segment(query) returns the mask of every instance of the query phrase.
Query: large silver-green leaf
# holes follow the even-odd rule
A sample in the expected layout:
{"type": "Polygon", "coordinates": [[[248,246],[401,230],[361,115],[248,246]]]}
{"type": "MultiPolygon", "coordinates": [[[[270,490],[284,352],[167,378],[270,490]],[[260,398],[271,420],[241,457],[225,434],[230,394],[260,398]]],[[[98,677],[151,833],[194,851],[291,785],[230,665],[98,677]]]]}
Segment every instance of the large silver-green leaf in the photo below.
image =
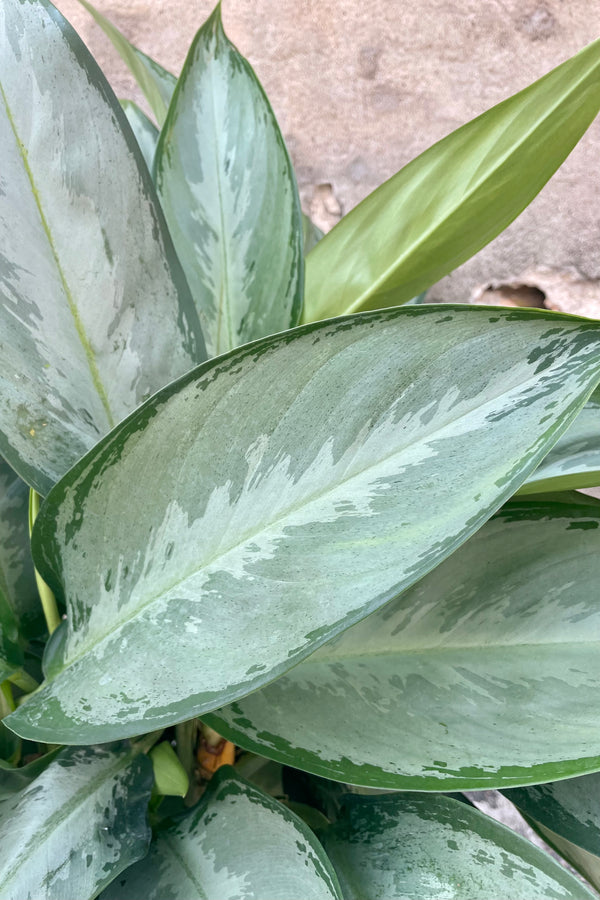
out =
{"type": "Polygon", "coordinates": [[[145,859],[128,870],[103,893],[102,900],[165,900],[235,900],[240,897],[259,900],[341,900],[342,896],[335,873],[323,849],[309,828],[285,806],[235,774],[231,767],[221,767],[213,778],[200,804],[183,818],[157,834],[145,859]]]}
{"type": "Polygon", "coordinates": [[[46,0],[4,0],[0,6],[0,154],[0,452],[28,483],[45,495],[56,480],[106,432],[157,389],[205,358],[198,317],[169,237],[148,172],[122,109],[95,63],[71,27],[46,0]]]}
{"type": "Polygon", "coordinates": [[[164,123],[171,98],[177,81],[176,77],[128,41],[123,34],[90,3],[85,0],[78,0],[86,8],[111,41],[132,73],[145,96],[160,126],[164,123]]]}
{"type": "Polygon", "coordinates": [[[30,552],[28,526],[28,512],[29,490],[4,460],[0,459],[0,683],[23,664],[23,639],[42,634],[44,627],[42,610],[37,593],[34,570],[30,552]]]}
{"type": "Polygon", "coordinates": [[[152,783],[152,765],[146,757],[129,749],[111,750],[104,748],[69,749],[62,750],[38,776],[30,780],[21,771],[10,772],[0,769],[0,896],[5,900],[23,900],[27,898],[43,898],[47,900],[91,900],[124,869],[144,856],[150,840],[147,812],[152,783]]]}
{"type": "Polygon", "coordinates": [[[205,364],[159,393],[110,434],[56,486],[39,513],[34,534],[34,559],[44,578],[67,605],[68,618],[46,663],[48,683],[6,720],[20,735],[66,743],[101,742],[158,728],[215,709],[266,684],[425,575],[470,536],[514,492],[583,405],[600,375],[600,326],[590,321],[532,311],[494,311],[464,307],[416,307],[364,314],[301,328],[251,344],[205,364]]]}
{"type": "Polygon", "coordinates": [[[158,129],[134,102],[127,100],[121,100],[120,102],[123,109],[142,152],[145,161],[150,172],[152,172],[154,156],[159,135],[158,129]]]}
{"type": "Polygon", "coordinates": [[[551,450],[539,466],[529,477],[518,493],[522,495],[542,492],[568,490],[592,487],[600,485],[600,390],[596,390],[570,427],[551,450]]]}
{"type": "Polygon", "coordinates": [[[396,796],[373,797],[348,796],[344,814],[337,823],[319,834],[338,875],[345,900],[497,900],[504,897],[513,900],[580,900],[592,900],[592,893],[548,855],[523,838],[476,810],[449,797],[404,793],[396,796]]]}
{"type": "Polygon", "coordinates": [[[588,879],[600,891],[600,774],[592,774],[573,779],[526,788],[509,790],[504,793],[533,824],[544,839],[588,879]]]}
{"type": "Polygon", "coordinates": [[[480,250],[523,211],[571,151],[600,109],[600,41],[595,42],[535,83],[476,118],[431,147],[376,190],[346,216],[313,248],[306,261],[306,285],[303,322],[365,309],[397,305],[417,295],[480,250]]]}
{"type": "Polygon", "coordinates": [[[284,763],[345,782],[384,788],[452,791],[539,782],[600,768],[600,607],[597,600],[600,581],[600,502],[572,494],[568,503],[513,501],[455,553],[419,583],[261,691],[252,694],[207,718],[214,728],[238,744],[284,763]]]}
{"type": "Polygon", "coordinates": [[[173,239],[198,307],[209,354],[217,355],[248,341],[289,328],[297,323],[301,312],[304,270],[301,209],[291,162],[271,107],[250,65],[229,41],[222,28],[219,5],[194,39],[177,85],[155,155],[155,182],[173,239]]]}

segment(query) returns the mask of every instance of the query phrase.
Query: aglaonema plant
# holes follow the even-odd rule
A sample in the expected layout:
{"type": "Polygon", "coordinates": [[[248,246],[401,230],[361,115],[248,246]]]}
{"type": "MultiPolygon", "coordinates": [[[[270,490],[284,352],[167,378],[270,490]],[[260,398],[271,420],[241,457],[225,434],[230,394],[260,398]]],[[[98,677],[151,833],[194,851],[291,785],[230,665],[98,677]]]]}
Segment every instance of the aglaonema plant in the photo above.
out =
{"type": "Polygon", "coordinates": [[[301,213],[292,165],[271,107],[252,69],[224,35],[219,6],[197,33],[178,79],[132,45],[96,9],[83,2],[130,65],[155,119],[128,100],[120,104],[78,36],[47,0],[5,0],[0,10],[0,698],[0,898],[294,898],[591,897],[589,889],[543,852],[462,801],[458,792],[500,787],[559,851],[600,887],[595,840],[600,819],[599,653],[600,503],[574,490],[600,483],[600,323],[545,311],[407,303],[478,250],[519,214],[569,153],[600,109],[600,42],[593,43],[540,80],[440,141],[386,182],[324,237],[301,213]],[[226,739],[231,766],[202,765],[202,753],[221,759],[226,739]]]}

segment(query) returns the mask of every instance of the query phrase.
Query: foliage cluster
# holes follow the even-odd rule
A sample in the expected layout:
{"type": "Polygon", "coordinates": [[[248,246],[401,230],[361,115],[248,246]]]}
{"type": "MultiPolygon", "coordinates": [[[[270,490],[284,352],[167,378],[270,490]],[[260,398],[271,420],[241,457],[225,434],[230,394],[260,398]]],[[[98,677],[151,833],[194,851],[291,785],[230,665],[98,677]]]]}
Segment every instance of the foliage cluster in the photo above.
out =
{"type": "Polygon", "coordinates": [[[473,809],[462,791],[501,788],[563,855],[600,887],[600,713],[599,502],[574,490],[600,484],[600,323],[550,312],[426,304],[416,296],[491,240],[522,211],[572,149],[600,109],[600,41],[438,143],[381,186],[324,237],[302,214],[292,165],[270,105],[252,69],[223,32],[219,6],[198,31],[178,80],[133,46],[85,0],[81,0],[130,65],[153,111],[154,122],[129,100],[120,104],[78,36],[47,0],[3,0],[0,13],[0,864],[0,898],[261,898],[590,898],[589,889],[540,850],[473,809]],[[238,746],[237,755],[207,783],[198,777],[197,746],[222,749],[224,738],[238,746]]]}

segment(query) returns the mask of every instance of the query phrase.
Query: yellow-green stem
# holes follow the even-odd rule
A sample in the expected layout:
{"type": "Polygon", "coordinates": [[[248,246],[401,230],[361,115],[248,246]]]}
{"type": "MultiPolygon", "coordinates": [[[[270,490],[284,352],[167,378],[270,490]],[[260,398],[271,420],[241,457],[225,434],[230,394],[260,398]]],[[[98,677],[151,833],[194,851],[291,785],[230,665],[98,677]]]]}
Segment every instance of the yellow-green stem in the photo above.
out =
{"type": "Polygon", "coordinates": [[[39,686],[38,682],[23,669],[20,669],[11,675],[8,680],[26,693],[30,693],[36,690],[39,686]]]}
{"type": "MultiPolygon", "coordinates": [[[[49,634],[53,633],[61,622],[54,594],[39,574],[36,568],[35,574],[38,590],[49,634]]],[[[32,532],[34,523],[40,508],[40,496],[35,490],[31,489],[29,500],[29,530],[30,538],[32,532]]]]}

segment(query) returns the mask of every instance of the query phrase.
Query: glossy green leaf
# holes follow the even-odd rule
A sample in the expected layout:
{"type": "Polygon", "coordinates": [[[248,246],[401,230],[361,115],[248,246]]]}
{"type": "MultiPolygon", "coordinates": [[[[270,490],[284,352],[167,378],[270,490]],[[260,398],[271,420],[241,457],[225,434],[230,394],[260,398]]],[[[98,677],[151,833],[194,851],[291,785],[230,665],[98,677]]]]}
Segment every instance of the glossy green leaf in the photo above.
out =
{"type": "Polygon", "coordinates": [[[294,172],[273,112],[252,68],[229,41],[222,28],[219,5],[195,37],[177,85],[155,155],[155,182],[173,239],[198,307],[209,354],[217,355],[248,341],[290,328],[298,322],[301,310],[303,286],[302,219],[294,172]]]}
{"type": "Polygon", "coordinates": [[[70,26],[47,1],[5,0],[0,5],[0,147],[2,155],[0,190],[0,452],[27,483],[45,495],[56,480],[106,432],[157,389],[205,358],[197,313],[169,237],[148,172],[122,110],[93,59],[70,26]]]}
{"type": "Polygon", "coordinates": [[[20,735],[66,743],[101,742],[158,728],[205,713],[263,686],[421,578],[466,540],[517,488],[580,409],[600,376],[600,326],[590,321],[532,311],[490,311],[460,306],[391,309],[309,326],[251,344],[204,364],[155,396],[95,447],[55,488],[40,511],[33,536],[35,562],[46,581],[66,601],[68,620],[46,664],[48,683],[6,720],[20,735]]]}
{"type": "Polygon", "coordinates": [[[600,582],[600,503],[572,494],[570,504],[535,501],[511,502],[453,555],[412,588],[325,647],[272,684],[207,718],[220,733],[242,746],[298,768],[346,782],[382,788],[454,791],[530,783],[600,769],[600,612],[597,593],[600,582]]]}
{"type": "Polygon", "coordinates": [[[551,450],[539,466],[529,477],[518,493],[522,495],[552,491],[561,491],[600,486],[600,390],[596,390],[570,427],[551,450]]]}
{"type": "Polygon", "coordinates": [[[152,122],[134,102],[127,100],[119,100],[141,150],[149,171],[152,172],[154,156],[158,140],[159,132],[155,125],[152,122]]]}
{"type": "Polygon", "coordinates": [[[132,73],[153,111],[159,125],[162,126],[166,117],[168,107],[177,81],[176,77],[128,41],[123,34],[90,3],[85,0],[78,0],[86,8],[111,41],[132,73]]]}
{"type": "Polygon", "coordinates": [[[479,251],[523,211],[571,151],[600,109],[600,41],[595,42],[530,86],[436,143],[376,190],[346,216],[319,242],[307,259],[303,322],[345,313],[400,304],[420,293],[479,251]]]}
{"type": "Polygon", "coordinates": [[[91,900],[124,869],[144,856],[151,838],[146,815],[152,782],[151,763],[143,754],[136,755],[131,749],[111,750],[105,748],[63,749],[35,778],[27,777],[29,773],[0,771],[0,843],[2,850],[0,861],[0,896],[5,900],[23,900],[28,897],[49,900],[91,900]]]}
{"type": "Polygon", "coordinates": [[[158,794],[184,797],[188,793],[189,783],[188,776],[171,745],[168,741],[163,741],[152,749],[149,755],[152,762],[155,782],[155,788],[158,794]]]}
{"type": "Polygon", "coordinates": [[[318,841],[306,825],[283,805],[236,775],[231,767],[221,767],[213,778],[199,805],[183,818],[157,834],[145,859],[127,871],[105,891],[101,900],[131,900],[138,897],[147,900],[218,900],[236,900],[241,897],[270,900],[341,900],[338,882],[332,866],[318,841]]]}
{"type": "Polygon", "coordinates": [[[0,459],[0,683],[23,664],[23,640],[42,634],[44,627],[44,622],[37,592],[33,565],[31,557],[28,528],[28,512],[29,490],[4,460],[0,459]]]}
{"type": "Polygon", "coordinates": [[[536,828],[543,838],[588,879],[596,888],[600,890],[600,774],[592,774],[573,779],[526,788],[504,791],[505,795],[536,828]]]}
{"type": "Polygon", "coordinates": [[[520,836],[474,809],[449,797],[405,793],[393,796],[369,797],[348,796],[344,814],[337,823],[318,833],[340,879],[344,900],[441,900],[446,897],[464,900],[497,900],[504,897],[513,900],[559,900],[591,900],[593,895],[575,878],[544,852],[520,836]]]}

